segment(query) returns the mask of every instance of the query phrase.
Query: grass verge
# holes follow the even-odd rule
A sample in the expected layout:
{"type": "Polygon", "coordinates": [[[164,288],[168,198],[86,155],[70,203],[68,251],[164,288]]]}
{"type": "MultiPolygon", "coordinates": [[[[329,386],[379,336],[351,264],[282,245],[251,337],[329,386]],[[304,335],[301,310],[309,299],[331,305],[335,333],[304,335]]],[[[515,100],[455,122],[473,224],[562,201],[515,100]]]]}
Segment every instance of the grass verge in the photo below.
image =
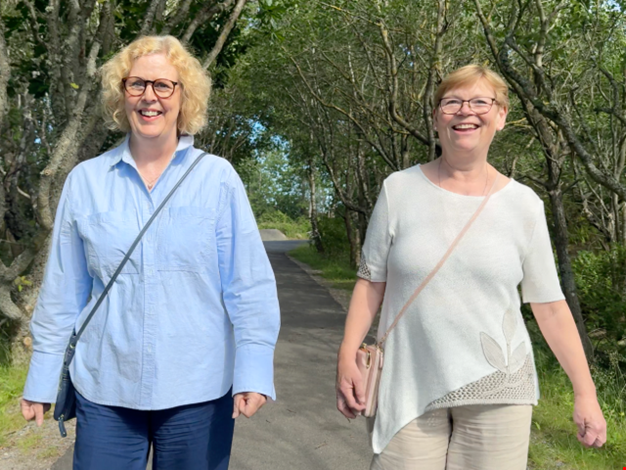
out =
{"type": "Polygon", "coordinates": [[[310,221],[305,217],[301,217],[295,220],[278,211],[263,213],[257,220],[258,229],[277,229],[284,233],[288,239],[307,239],[310,228],[310,221]]]}
{"type": "Polygon", "coordinates": [[[353,289],[357,279],[356,270],[350,267],[348,257],[338,256],[326,257],[320,256],[312,246],[305,244],[289,252],[289,255],[319,271],[321,276],[332,283],[333,287],[349,290],[353,289]]]}
{"type": "MultiPolygon", "coordinates": [[[[530,323],[529,330],[535,344],[535,357],[542,397],[534,409],[529,457],[529,468],[535,470],[616,470],[626,466],[626,392],[620,384],[624,383],[618,377],[621,372],[596,369],[592,370],[598,392],[599,400],[608,423],[608,442],[602,449],[585,449],[576,438],[576,427],[572,420],[573,404],[574,400],[570,382],[543,341],[535,323],[530,323]]],[[[290,252],[291,256],[319,271],[321,276],[330,281],[338,288],[352,289],[356,280],[355,270],[350,268],[347,259],[340,256],[322,257],[310,246],[304,245],[290,252]]]]}
{"type": "Polygon", "coordinates": [[[7,440],[8,435],[20,429],[24,426],[24,421],[21,415],[19,407],[18,400],[22,393],[27,373],[27,365],[20,366],[6,366],[0,367],[0,449],[4,446],[7,440]]]}

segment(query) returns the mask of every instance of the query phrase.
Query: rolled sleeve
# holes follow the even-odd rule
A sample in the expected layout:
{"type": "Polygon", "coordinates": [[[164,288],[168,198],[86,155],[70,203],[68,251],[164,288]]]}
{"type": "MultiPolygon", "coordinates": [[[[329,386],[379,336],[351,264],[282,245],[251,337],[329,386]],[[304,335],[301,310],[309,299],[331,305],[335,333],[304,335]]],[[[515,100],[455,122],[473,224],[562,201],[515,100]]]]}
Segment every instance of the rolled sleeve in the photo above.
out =
{"type": "Polygon", "coordinates": [[[36,402],[51,403],[55,401],[64,352],[77,318],[84,307],[91,291],[92,279],[88,273],[82,240],[72,219],[70,205],[70,183],[67,179],[57,212],[51,242],[51,246],[44,277],[38,300],[31,322],[31,331],[33,339],[33,351],[23,395],[25,399],[36,402]]]}
{"type": "Polygon", "coordinates": [[[275,399],[273,366],[274,350],[280,326],[280,317],[278,300],[274,275],[258,231],[242,182],[234,170],[230,167],[228,176],[222,184],[220,195],[220,209],[216,228],[219,265],[223,300],[233,326],[236,349],[234,369],[233,394],[244,392],[256,392],[275,399]]]}

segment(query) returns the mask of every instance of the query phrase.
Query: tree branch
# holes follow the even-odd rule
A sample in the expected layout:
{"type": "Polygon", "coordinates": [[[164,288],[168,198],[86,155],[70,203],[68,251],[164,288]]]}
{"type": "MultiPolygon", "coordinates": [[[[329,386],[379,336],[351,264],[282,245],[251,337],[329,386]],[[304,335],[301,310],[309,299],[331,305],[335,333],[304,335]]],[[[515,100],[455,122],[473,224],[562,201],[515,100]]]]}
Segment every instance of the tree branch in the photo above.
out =
{"type": "MultiPolygon", "coordinates": [[[[591,178],[597,183],[617,194],[626,201],[626,186],[622,185],[615,177],[598,169],[593,160],[593,156],[586,149],[577,135],[569,118],[564,111],[557,109],[550,104],[546,104],[537,94],[530,83],[511,64],[505,47],[496,53],[497,48],[487,20],[481,10],[479,0],[474,0],[478,15],[483,27],[486,37],[498,64],[500,70],[511,85],[518,96],[523,100],[528,100],[538,112],[556,124],[562,132],[569,146],[579,158],[591,178]]],[[[509,38],[514,34],[514,29],[509,34],[509,38]]],[[[505,46],[512,44],[505,40],[505,46]]]]}
{"type": "Polygon", "coordinates": [[[174,28],[185,20],[188,16],[189,10],[193,0],[183,0],[180,4],[177,10],[175,15],[169,18],[161,32],[163,34],[170,34],[173,28],[174,28]]]}
{"type": "Polygon", "coordinates": [[[429,150],[429,160],[434,160],[437,155],[437,145],[434,132],[433,117],[433,111],[437,105],[434,101],[436,75],[440,72],[440,61],[442,50],[442,40],[446,30],[446,24],[447,0],[438,0],[437,24],[436,26],[435,41],[433,53],[428,71],[428,75],[424,97],[423,117],[426,124],[427,132],[427,138],[429,150]]]}
{"type": "Polygon", "coordinates": [[[31,26],[32,35],[35,41],[40,45],[47,49],[47,45],[45,41],[40,37],[39,30],[39,18],[43,16],[36,10],[34,5],[31,0],[22,0],[28,9],[30,14],[29,22],[31,26]]]}
{"type": "Polygon", "coordinates": [[[0,129],[1,131],[4,118],[8,111],[8,102],[7,87],[11,72],[11,69],[9,65],[7,45],[6,46],[4,24],[0,17],[0,129]]]}
{"type": "Polygon", "coordinates": [[[398,124],[404,128],[421,143],[429,146],[430,143],[427,137],[423,135],[400,115],[397,110],[398,82],[398,70],[392,46],[390,42],[387,29],[381,21],[379,24],[379,28],[387,58],[390,91],[389,96],[389,112],[392,117],[398,124]]]}
{"type": "Polygon", "coordinates": [[[203,65],[205,69],[208,69],[214,62],[221,51],[230,33],[234,27],[243,9],[247,2],[247,0],[238,0],[232,11],[227,23],[223,25],[219,36],[213,48],[209,54],[203,65]]]}
{"type": "MultiPolygon", "coordinates": [[[[71,117],[58,140],[47,166],[41,173],[41,177],[37,200],[37,209],[39,221],[45,231],[52,231],[54,220],[50,202],[50,191],[52,183],[65,159],[74,158],[82,142],[81,135],[85,106],[91,90],[90,84],[95,76],[96,72],[96,61],[100,48],[100,39],[95,37],[89,56],[86,77],[92,80],[86,80],[78,95],[71,117]]],[[[82,140],[87,136],[83,132],[82,140]]],[[[97,112],[93,109],[91,113],[97,112]]]]}
{"type": "Polygon", "coordinates": [[[213,3],[213,4],[208,3],[196,14],[187,28],[181,39],[184,42],[189,42],[197,28],[202,24],[206,22],[214,16],[224,11],[234,3],[234,0],[225,0],[225,1],[217,4],[213,3]]]}
{"type": "Polygon", "coordinates": [[[165,1],[166,0],[152,0],[148,9],[141,29],[139,35],[141,36],[150,34],[154,33],[154,22],[157,12],[165,1]]]}
{"type": "Polygon", "coordinates": [[[337,111],[348,118],[361,132],[368,142],[378,153],[389,166],[394,170],[398,170],[397,166],[389,157],[383,148],[378,144],[367,137],[367,134],[361,123],[353,116],[353,114],[334,104],[326,102],[313,88],[304,75],[300,66],[290,54],[288,58],[292,61],[303,83],[313,97],[323,106],[337,111]]]}

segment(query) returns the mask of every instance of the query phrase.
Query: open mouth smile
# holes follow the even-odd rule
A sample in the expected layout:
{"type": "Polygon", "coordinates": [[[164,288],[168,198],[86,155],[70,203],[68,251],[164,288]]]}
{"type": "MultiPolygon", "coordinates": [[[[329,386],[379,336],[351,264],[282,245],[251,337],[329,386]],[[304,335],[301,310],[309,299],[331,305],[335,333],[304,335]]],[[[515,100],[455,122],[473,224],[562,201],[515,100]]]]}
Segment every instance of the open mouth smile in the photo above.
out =
{"type": "Polygon", "coordinates": [[[470,123],[460,123],[462,124],[453,125],[452,128],[454,131],[464,133],[469,133],[474,131],[478,129],[480,126],[476,124],[470,123]]]}
{"type": "Polygon", "coordinates": [[[163,114],[162,113],[161,111],[153,110],[143,109],[138,111],[139,114],[144,118],[150,119],[152,118],[153,119],[163,114]]]}

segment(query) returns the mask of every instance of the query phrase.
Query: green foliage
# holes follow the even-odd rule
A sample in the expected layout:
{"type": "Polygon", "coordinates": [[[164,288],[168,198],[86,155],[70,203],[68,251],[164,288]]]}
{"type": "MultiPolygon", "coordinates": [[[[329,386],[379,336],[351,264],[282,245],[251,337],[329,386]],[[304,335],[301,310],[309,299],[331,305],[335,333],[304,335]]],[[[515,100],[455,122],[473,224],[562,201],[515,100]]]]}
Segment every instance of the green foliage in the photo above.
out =
{"type": "Polygon", "coordinates": [[[261,217],[265,212],[272,212],[279,211],[294,220],[298,220],[305,215],[307,210],[306,195],[306,187],[299,168],[287,158],[287,150],[284,145],[277,145],[276,148],[261,152],[257,152],[254,157],[241,161],[237,166],[237,170],[246,186],[253,211],[257,217],[261,217]]]}
{"type": "Polygon", "coordinates": [[[259,229],[278,229],[290,239],[307,239],[310,228],[309,219],[303,216],[295,220],[283,213],[277,210],[263,212],[261,216],[257,218],[257,222],[259,229]]]}
{"type": "Polygon", "coordinates": [[[312,245],[303,245],[289,252],[289,255],[319,271],[322,277],[332,282],[334,287],[349,290],[353,289],[357,278],[355,270],[350,267],[348,257],[336,257],[324,255],[320,255],[312,245]]]}
{"type": "Polygon", "coordinates": [[[345,222],[343,218],[338,216],[332,217],[325,215],[321,215],[318,219],[318,227],[325,256],[342,259],[349,259],[350,247],[349,241],[347,237],[345,222]]]}
{"type": "Polygon", "coordinates": [[[599,358],[605,367],[609,366],[610,356],[614,354],[621,358],[622,370],[626,370],[626,248],[621,245],[613,245],[609,251],[600,251],[596,253],[589,251],[579,251],[573,262],[578,293],[582,309],[586,316],[587,328],[599,354],[599,358]]]}

